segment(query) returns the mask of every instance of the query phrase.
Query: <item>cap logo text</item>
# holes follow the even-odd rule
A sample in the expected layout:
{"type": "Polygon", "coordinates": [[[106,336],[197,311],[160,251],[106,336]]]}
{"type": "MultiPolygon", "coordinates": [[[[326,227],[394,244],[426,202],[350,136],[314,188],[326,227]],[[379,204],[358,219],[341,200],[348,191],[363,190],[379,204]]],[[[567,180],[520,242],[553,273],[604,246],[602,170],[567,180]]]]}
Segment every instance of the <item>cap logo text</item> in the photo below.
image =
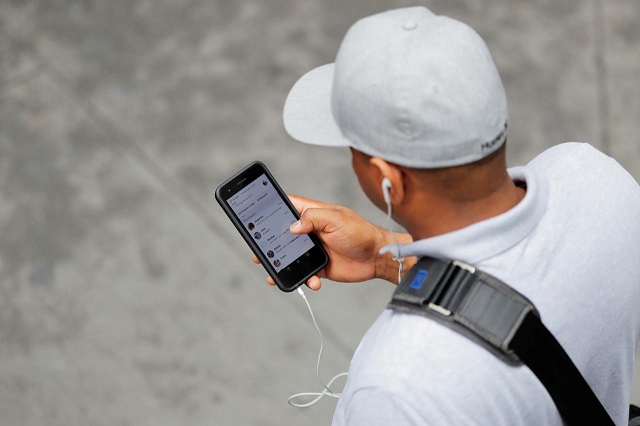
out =
{"type": "Polygon", "coordinates": [[[481,148],[483,152],[490,149],[495,146],[498,142],[502,140],[502,139],[506,133],[508,125],[507,121],[506,120],[503,128],[499,134],[492,140],[488,142],[481,144],[481,148]]]}

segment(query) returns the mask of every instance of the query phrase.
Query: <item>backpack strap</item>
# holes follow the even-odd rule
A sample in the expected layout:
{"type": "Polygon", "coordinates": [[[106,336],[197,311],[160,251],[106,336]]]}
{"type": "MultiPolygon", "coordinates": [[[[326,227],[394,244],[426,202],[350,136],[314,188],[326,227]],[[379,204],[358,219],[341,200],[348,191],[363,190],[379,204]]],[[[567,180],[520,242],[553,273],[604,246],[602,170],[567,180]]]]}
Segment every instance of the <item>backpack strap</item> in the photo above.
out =
{"type": "Polygon", "coordinates": [[[468,337],[511,365],[527,365],[546,388],[556,405],[567,426],[592,424],[605,425],[615,425],[608,414],[566,352],[542,322],[539,313],[530,300],[500,280],[471,266],[458,261],[445,261],[423,256],[407,274],[397,288],[388,307],[397,311],[421,315],[434,320],[468,337]]]}
{"type": "Polygon", "coordinates": [[[640,407],[631,404],[630,407],[629,417],[629,421],[628,426],[640,426],[640,407]]]}

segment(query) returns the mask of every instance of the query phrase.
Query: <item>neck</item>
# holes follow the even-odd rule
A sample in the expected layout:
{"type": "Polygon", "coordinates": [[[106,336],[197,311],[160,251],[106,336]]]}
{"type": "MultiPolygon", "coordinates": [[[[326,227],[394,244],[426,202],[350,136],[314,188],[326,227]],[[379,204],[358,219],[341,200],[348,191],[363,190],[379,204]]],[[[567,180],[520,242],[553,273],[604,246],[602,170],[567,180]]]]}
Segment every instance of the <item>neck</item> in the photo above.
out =
{"type": "Polygon", "coordinates": [[[423,207],[421,216],[408,219],[404,222],[407,230],[415,240],[433,237],[458,230],[473,224],[502,214],[514,207],[524,198],[525,192],[524,188],[519,188],[509,179],[502,184],[499,190],[480,199],[466,202],[458,202],[435,197],[427,197],[420,203],[423,207]]]}
{"type": "Polygon", "coordinates": [[[481,163],[448,169],[421,171],[409,178],[407,195],[401,206],[396,206],[396,218],[407,230],[415,240],[427,238],[451,232],[499,215],[506,212],[517,205],[525,197],[525,189],[517,187],[506,171],[506,160],[502,154],[481,163]]]}

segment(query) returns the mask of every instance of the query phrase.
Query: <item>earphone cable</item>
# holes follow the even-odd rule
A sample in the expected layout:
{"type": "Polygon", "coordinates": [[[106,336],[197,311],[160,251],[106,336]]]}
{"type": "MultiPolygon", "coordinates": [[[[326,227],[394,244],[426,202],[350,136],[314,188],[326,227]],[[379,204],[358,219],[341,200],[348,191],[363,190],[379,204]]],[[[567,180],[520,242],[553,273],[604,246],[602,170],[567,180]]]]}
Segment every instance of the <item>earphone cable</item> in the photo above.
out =
{"type": "Polygon", "coordinates": [[[348,376],[347,371],[334,376],[326,385],[322,380],[320,376],[320,365],[324,343],[323,340],[323,335],[314,315],[311,307],[303,290],[298,286],[297,292],[302,297],[306,304],[311,316],[311,318],[320,338],[320,346],[316,368],[316,375],[318,380],[324,388],[321,392],[305,392],[292,395],[288,398],[289,405],[299,408],[303,408],[311,406],[318,402],[322,397],[327,396],[335,398],[339,398],[342,394],[333,392],[330,388],[334,381],[341,377],[348,376]],[[297,403],[293,402],[296,398],[305,397],[316,397],[307,403],[297,403]]]}
{"type": "Polygon", "coordinates": [[[398,271],[398,284],[400,284],[402,276],[404,257],[401,256],[400,251],[400,244],[397,239],[396,234],[392,231],[391,227],[392,223],[392,207],[391,202],[385,199],[387,206],[387,210],[386,229],[392,236],[394,240],[396,247],[397,255],[393,255],[393,260],[399,262],[398,271]]]}

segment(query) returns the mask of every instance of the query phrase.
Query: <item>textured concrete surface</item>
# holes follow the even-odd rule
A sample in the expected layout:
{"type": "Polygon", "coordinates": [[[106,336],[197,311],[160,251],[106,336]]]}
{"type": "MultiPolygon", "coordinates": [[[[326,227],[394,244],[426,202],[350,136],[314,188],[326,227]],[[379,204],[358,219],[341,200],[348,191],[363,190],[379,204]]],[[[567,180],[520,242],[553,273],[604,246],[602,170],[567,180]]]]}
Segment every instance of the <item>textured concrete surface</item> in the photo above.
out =
{"type": "MultiPolygon", "coordinates": [[[[351,206],[379,224],[383,218],[360,193],[346,151],[300,146],[286,136],[281,124],[281,108],[289,88],[308,69],[332,61],[343,34],[356,19],[388,8],[416,4],[408,1],[200,1],[196,0],[32,1],[0,1],[0,379],[0,423],[4,425],[235,425],[328,424],[336,401],[326,400],[305,411],[288,407],[285,399],[294,392],[319,389],[314,370],[318,342],[304,305],[295,294],[284,294],[264,285],[264,271],[250,262],[248,250],[213,200],[213,188],[231,173],[253,159],[265,160],[287,191],[351,206]]],[[[425,1],[435,11],[469,22],[487,41],[502,74],[511,105],[510,164],[521,164],[551,145],[568,140],[588,141],[615,158],[640,180],[640,2],[636,0],[501,1],[425,1]]],[[[322,374],[326,378],[345,370],[360,337],[387,302],[392,286],[379,282],[350,285],[327,283],[322,291],[308,296],[327,336],[322,374]]],[[[640,403],[640,385],[635,385],[633,399],[640,403]]]]}

